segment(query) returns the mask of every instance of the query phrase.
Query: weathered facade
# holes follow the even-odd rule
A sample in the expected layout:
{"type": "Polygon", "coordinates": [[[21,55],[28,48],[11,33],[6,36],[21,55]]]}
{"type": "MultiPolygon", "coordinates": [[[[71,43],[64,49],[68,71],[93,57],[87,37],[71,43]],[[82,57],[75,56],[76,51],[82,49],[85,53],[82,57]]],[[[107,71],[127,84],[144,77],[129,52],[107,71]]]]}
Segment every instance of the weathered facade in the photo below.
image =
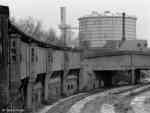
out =
{"type": "Polygon", "coordinates": [[[99,75],[101,79],[102,77],[104,82],[104,79],[109,81],[110,80],[112,85],[113,79],[112,77],[116,74],[123,77],[124,74],[121,75],[116,72],[119,72],[128,73],[128,77],[127,75],[126,78],[130,77],[130,83],[134,84],[138,81],[139,77],[138,72],[141,70],[149,70],[150,68],[150,55],[149,51],[145,50],[146,51],[140,50],[131,50],[133,51],[127,50],[111,50],[99,51],[98,53],[97,49],[94,53],[94,49],[92,52],[85,52],[85,57],[86,57],[84,61],[83,67],[88,67],[91,71],[95,72],[99,72],[98,76],[99,75]],[[104,78],[107,76],[109,78],[104,78]]]}
{"type": "Polygon", "coordinates": [[[133,48],[129,50],[126,46],[133,44],[129,43],[122,42],[120,48],[106,49],[102,48],[94,49],[86,49],[72,48],[64,46],[58,46],[37,40],[21,31],[14,25],[9,21],[9,12],[7,7],[0,6],[0,70],[0,101],[0,109],[5,108],[12,104],[20,102],[23,109],[33,110],[40,106],[43,101],[47,101],[52,98],[58,98],[64,95],[69,96],[74,94],[80,91],[86,90],[87,91],[107,85],[112,85],[117,73],[125,72],[125,75],[119,74],[117,75],[122,76],[128,77],[133,85],[139,78],[139,71],[143,69],[150,69],[150,51],[144,47],[146,47],[146,44],[144,41],[140,43],[141,47],[138,46],[139,42],[137,42],[133,48]],[[14,97],[17,97],[14,102],[14,97]],[[137,74],[138,76],[134,76],[137,74]]]}

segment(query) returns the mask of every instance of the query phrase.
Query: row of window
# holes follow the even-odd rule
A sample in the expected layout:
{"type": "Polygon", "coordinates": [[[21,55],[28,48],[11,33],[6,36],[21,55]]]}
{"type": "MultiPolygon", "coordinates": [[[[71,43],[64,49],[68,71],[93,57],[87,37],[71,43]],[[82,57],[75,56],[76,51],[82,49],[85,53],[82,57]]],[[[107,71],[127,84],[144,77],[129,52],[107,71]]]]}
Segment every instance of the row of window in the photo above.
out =
{"type": "MultiPolygon", "coordinates": [[[[11,62],[14,63],[17,61],[17,46],[16,42],[17,44],[16,40],[12,40],[12,41],[10,49],[10,54],[11,62]]],[[[35,48],[32,48],[31,51],[31,62],[33,63],[38,61],[38,57],[35,53],[35,48]]],[[[22,60],[22,58],[20,55],[20,60],[22,60]]]]}
{"type": "MultiPolygon", "coordinates": [[[[11,62],[14,63],[17,61],[17,50],[15,44],[11,47],[10,52],[11,62]]],[[[35,53],[35,49],[33,47],[31,50],[31,62],[33,63],[38,62],[38,57],[35,53]]],[[[49,63],[53,62],[53,58],[50,54],[50,56],[48,56],[48,61],[49,63]]],[[[22,58],[20,55],[20,59],[22,62],[22,58]]]]}
{"type": "Polygon", "coordinates": [[[11,56],[11,62],[16,62],[17,60],[17,54],[16,45],[16,41],[14,39],[11,44],[10,54],[11,56]]]}
{"type": "MultiPolygon", "coordinates": [[[[17,41],[15,40],[11,40],[10,55],[11,61],[12,63],[16,63],[18,58],[19,58],[20,62],[21,61],[23,60],[22,56],[23,57],[22,55],[17,53],[17,49],[18,49],[17,45],[17,41]]],[[[31,63],[35,63],[38,62],[38,56],[36,52],[37,52],[36,49],[37,48],[31,48],[31,63]]],[[[47,59],[49,64],[50,64],[54,62],[54,58],[56,58],[50,53],[48,53],[48,55],[47,59]]],[[[69,61],[69,57],[66,55],[65,54],[65,58],[68,62],[69,61]]]]}
{"type": "Polygon", "coordinates": [[[31,62],[33,63],[38,62],[38,57],[36,53],[34,52],[36,52],[35,49],[36,48],[31,48],[31,62]]]}

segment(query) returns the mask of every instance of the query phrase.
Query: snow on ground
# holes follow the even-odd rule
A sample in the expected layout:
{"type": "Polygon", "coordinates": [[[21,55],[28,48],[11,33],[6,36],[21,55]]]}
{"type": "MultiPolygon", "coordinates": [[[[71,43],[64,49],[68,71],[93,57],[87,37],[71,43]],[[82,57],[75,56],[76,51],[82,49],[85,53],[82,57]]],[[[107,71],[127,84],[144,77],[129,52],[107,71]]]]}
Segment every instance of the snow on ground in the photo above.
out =
{"type": "Polygon", "coordinates": [[[131,102],[131,105],[135,113],[150,113],[150,101],[148,103],[147,100],[150,100],[150,95],[150,91],[148,91],[144,93],[139,95],[140,96],[136,96],[131,102]]]}
{"type": "MultiPolygon", "coordinates": [[[[81,113],[81,111],[85,111],[87,113],[86,111],[88,110],[83,110],[83,108],[87,108],[90,109],[90,107],[85,106],[88,104],[92,104],[90,103],[95,100],[99,98],[99,99],[104,100],[105,100],[104,97],[107,95],[110,95],[113,93],[111,92],[116,92],[121,89],[121,90],[130,88],[129,86],[127,87],[121,88],[117,88],[103,92],[97,93],[87,97],[79,101],[78,101],[73,105],[72,106],[67,113],[81,113]]],[[[150,91],[148,95],[147,93],[147,96],[138,96],[133,99],[131,103],[131,105],[135,113],[150,113],[150,109],[147,108],[150,108],[150,95],[150,91]],[[149,104],[146,104],[144,103],[147,98],[149,98],[149,101],[146,103],[149,103],[149,104]],[[148,107],[143,107],[143,106],[147,106],[148,107]]],[[[96,105],[98,109],[99,110],[95,110],[99,112],[97,113],[115,113],[116,107],[113,103],[118,103],[120,101],[115,98],[119,98],[118,96],[114,97],[112,95],[111,99],[110,96],[108,96],[110,97],[106,99],[111,101],[110,103],[106,103],[103,101],[100,105],[96,105]],[[110,100],[115,100],[113,102],[110,100]]],[[[55,106],[56,106],[61,102],[67,101],[68,100],[72,98],[73,97],[85,94],[85,93],[81,94],[80,94],[66,98],[67,99],[62,99],[52,105],[47,106],[43,108],[43,109],[36,113],[46,113],[52,108],[55,106]]],[[[137,89],[134,91],[132,93],[140,91],[141,87],[140,89],[137,89]]],[[[127,94],[128,94],[132,92],[127,92],[127,94]]],[[[95,103],[93,102],[94,104],[96,103],[97,104],[96,101],[95,102],[95,103]]],[[[130,106],[129,103],[128,106],[130,106]]],[[[91,106],[92,110],[93,108],[91,106]]],[[[94,113],[93,111],[92,113],[94,113]]],[[[130,104],[130,101],[129,102],[130,104]]]]}
{"type": "Polygon", "coordinates": [[[109,104],[103,104],[101,108],[101,111],[99,112],[104,113],[115,113],[114,106],[109,104]]]}
{"type": "Polygon", "coordinates": [[[71,109],[67,112],[70,113],[80,113],[83,108],[84,108],[85,104],[91,101],[96,99],[98,97],[104,97],[104,96],[109,94],[113,92],[116,92],[121,89],[121,90],[130,88],[133,86],[125,86],[127,87],[116,88],[103,92],[98,93],[87,97],[79,101],[71,107],[71,109]]]}
{"type": "Polygon", "coordinates": [[[84,95],[86,93],[79,93],[81,94],[74,95],[64,99],[60,99],[60,100],[51,105],[48,105],[36,112],[37,113],[47,113],[52,107],[56,106],[61,102],[63,102],[68,100],[74,97],[81,96],[79,95],[84,95]]]}

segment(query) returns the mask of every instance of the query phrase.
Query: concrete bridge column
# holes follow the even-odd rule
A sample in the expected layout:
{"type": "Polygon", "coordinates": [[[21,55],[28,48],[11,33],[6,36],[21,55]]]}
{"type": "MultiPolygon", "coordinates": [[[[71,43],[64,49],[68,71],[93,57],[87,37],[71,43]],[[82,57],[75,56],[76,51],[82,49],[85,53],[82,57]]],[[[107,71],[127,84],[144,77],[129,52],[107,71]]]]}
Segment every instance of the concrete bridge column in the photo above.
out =
{"type": "Polygon", "coordinates": [[[77,93],[79,90],[79,78],[80,74],[79,76],[80,72],[80,70],[77,74],[77,93]]]}
{"type": "Polygon", "coordinates": [[[51,76],[53,72],[49,73],[48,73],[45,78],[45,83],[44,88],[45,86],[44,91],[44,100],[47,101],[48,99],[48,91],[49,93],[48,85],[50,84],[48,84],[51,76]]]}
{"type": "Polygon", "coordinates": [[[132,69],[131,72],[131,84],[135,84],[135,69],[132,69]]]}
{"type": "Polygon", "coordinates": [[[140,73],[140,69],[137,69],[135,72],[135,82],[136,84],[140,82],[140,78],[141,74],[140,73]]]}
{"type": "Polygon", "coordinates": [[[62,75],[61,76],[61,95],[64,96],[65,94],[65,90],[64,92],[65,87],[65,83],[67,78],[68,72],[69,74],[69,69],[65,70],[64,70],[62,75]]]}
{"type": "Polygon", "coordinates": [[[27,110],[31,111],[32,109],[33,111],[33,105],[34,107],[33,102],[33,89],[35,81],[37,76],[36,73],[32,72],[30,75],[29,81],[27,87],[27,92],[26,105],[27,110]]]}
{"type": "Polygon", "coordinates": [[[27,92],[26,105],[27,110],[30,110],[28,111],[32,110],[33,105],[32,104],[32,96],[33,84],[34,82],[33,81],[29,81],[29,82],[27,86],[27,92]]]}
{"type": "Polygon", "coordinates": [[[87,84],[86,84],[88,77],[87,79],[87,74],[85,68],[82,67],[79,73],[79,91],[83,91],[86,90],[85,88],[87,84]]]}

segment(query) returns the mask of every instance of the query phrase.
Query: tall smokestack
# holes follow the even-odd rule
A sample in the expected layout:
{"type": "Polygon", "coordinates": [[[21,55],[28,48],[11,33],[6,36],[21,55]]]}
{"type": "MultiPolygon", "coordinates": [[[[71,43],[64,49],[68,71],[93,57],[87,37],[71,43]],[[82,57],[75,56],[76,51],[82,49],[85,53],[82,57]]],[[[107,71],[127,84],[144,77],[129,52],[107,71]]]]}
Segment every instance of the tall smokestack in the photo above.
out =
{"type": "MultiPolygon", "coordinates": [[[[64,45],[65,47],[66,45],[66,38],[67,32],[66,17],[66,7],[60,7],[60,18],[61,24],[60,22],[61,35],[64,45]]],[[[62,76],[61,74],[61,95],[64,95],[64,85],[66,78],[66,74],[68,70],[68,57],[67,52],[64,51],[63,54],[64,52],[63,61],[63,66],[64,70],[63,68],[64,72],[62,76]]]]}
{"type": "Polygon", "coordinates": [[[66,7],[62,7],[60,8],[61,12],[61,17],[60,15],[61,19],[60,17],[61,21],[61,25],[66,25],[66,7]]]}
{"type": "Polygon", "coordinates": [[[61,31],[62,35],[61,33],[62,36],[61,36],[65,46],[66,42],[66,32],[67,28],[66,21],[66,7],[60,7],[60,27],[61,31]]]}
{"type": "Polygon", "coordinates": [[[122,16],[122,41],[126,40],[125,31],[125,13],[123,11],[122,16]]]}

